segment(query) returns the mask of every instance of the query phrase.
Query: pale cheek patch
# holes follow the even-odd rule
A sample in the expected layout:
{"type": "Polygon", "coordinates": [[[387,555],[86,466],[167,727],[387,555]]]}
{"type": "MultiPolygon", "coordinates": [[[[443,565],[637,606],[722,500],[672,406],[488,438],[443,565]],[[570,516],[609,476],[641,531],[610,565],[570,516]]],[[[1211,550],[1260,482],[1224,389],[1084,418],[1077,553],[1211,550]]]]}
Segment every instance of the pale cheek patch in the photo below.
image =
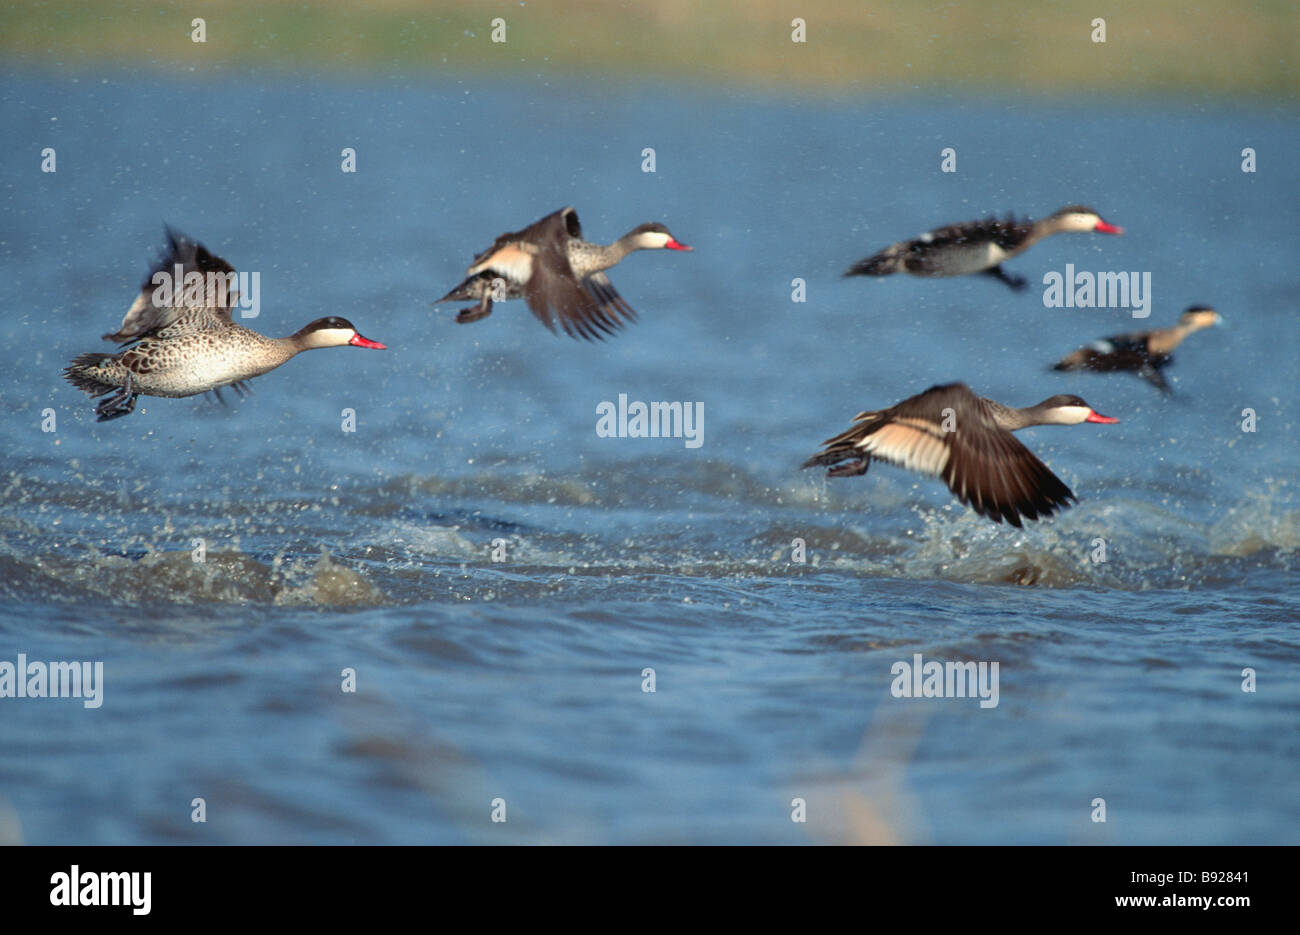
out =
{"type": "Polygon", "coordinates": [[[343,345],[348,344],[355,333],[351,330],[330,328],[316,331],[311,335],[310,340],[325,346],[343,345]]]}
{"type": "Polygon", "coordinates": [[[1061,417],[1069,424],[1084,422],[1091,413],[1090,409],[1086,407],[1074,406],[1064,406],[1059,409],[1061,417]]]}

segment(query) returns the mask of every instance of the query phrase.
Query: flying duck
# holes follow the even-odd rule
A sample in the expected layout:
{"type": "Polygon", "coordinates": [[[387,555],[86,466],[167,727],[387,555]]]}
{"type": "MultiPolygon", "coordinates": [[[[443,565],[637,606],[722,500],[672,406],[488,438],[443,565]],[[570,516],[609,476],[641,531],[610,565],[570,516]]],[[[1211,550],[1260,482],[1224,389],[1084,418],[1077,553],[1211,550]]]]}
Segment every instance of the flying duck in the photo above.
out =
{"type": "Polygon", "coordinates": [[[649,249],[693,250],[676,239],[663,224],[647,223],[635,228],[609,246],[583,241],[578,215],[573,207],[566,207],[517,232],[503,234],[469,266],[467,278],[437,302],[477,300],[479,304],[458,312],[457,323],[469,323],[489,316],[493,302],[524,297],[533,314],[554,333],[557,323],[568,336],[600,340],[637,316],[603,273],[633,251],[649,249]]]}
{"type": "Polygon", "coordinates": [[[385,345],[361,336],[350,322],[340,317],[319,318],[286,338],[269,338],[232,322],[236,294],[231,287],[236,281],[234,268],[200,244],[167,227],[166,255],[154,266],[117,331],[102,337],[127,348],[117,353],[87,353],[76,357],[64,371],[65,379],[94,398],[109,395],[94,407],[98,422],[108,421],[132,413],[138,396],[185,397],[213,390],[220,399],[220,388],[230,386],[241,395],[249,391],[245,381],[271,371],[304,350],[348,345],[383,350],[385,345]],[[179,272],[181,282],[162,287],[179,272]]]}
{"type": "Polygon", "coordinates": [[[1002,270],[1002,262],[1021,253],[1046,236],[1070,232],[1097,232],[1119,235],[1123,229],[1104,221],[1094,209],[1080,205],[1070,205],[1041,220],[989,219],[954,224],[930,231],[913,240],[897,243],[851,266],[844,276],[863,275],[881,276],[899,272],[920,276],[952,276],[979,273],[995,277],[1017,291],[1027,288],[1027,280],[1002,270]]]}
{"type": "Polygon", "coordinates": [[[1170,388],[1160,371],[1172,362],[1172,353],[1186,337],[1198,330],[1222,323],[1222,317],[1210,306],[1198,305],[1187,308],[1175,326],[1164,329],[1127,333],[1098,340],[1069,354],[1054,365],[1056,371],[1090,370],[1097,372],[1130,371],[1136,373],[1162,391],[1169,392],[1170,388]]]}
{"type": "Polygon", "coordinates": [[[941,478],[958,499],[989,519],[1022,527],[1021,517],[1032,520],[1046,517],[1077,499],[1069,488],[1011,433],[1033,425],[1071,425],[1084,422],[1115,423],[1119,420],[1097,414],[1080,396],[1055,395],[1032,407],[1016,409],[979,396],[963,383],[940,384],[884,410],[860,412],[849,429],[823,443],[825,449],[807,460],[801,467],[828,466],[828,477],[864,475],[873,459],[941,478]]]}

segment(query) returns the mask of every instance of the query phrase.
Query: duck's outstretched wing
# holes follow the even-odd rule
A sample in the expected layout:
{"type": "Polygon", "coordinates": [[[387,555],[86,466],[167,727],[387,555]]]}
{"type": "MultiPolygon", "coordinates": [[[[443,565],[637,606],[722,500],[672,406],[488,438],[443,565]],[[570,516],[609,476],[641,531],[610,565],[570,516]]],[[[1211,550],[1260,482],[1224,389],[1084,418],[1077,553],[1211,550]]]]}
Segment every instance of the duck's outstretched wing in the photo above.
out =
{"type": "Polygon", "coordinates": [[[1008,431],[999,426],[990,402],[975,395],[965,384],[937,385],[886,410],[860,412],[850,429],[824,443],[826,449],[806,461],[804,467],[851,462],[830,471],[831,477],[865,473],[870,460],[882,461],[941,479],[959,500],[989,519],[1022,527],[1022,517],[1033,520],[1050,515],[1074,499],[1072,491],[1008,431]]]}
{"type": "Polygon", "coordinates": [[[103,339],[122,344],[131,342],[167,327],[185,312],[197,309],[206,310],[216,318],[230,321],[235,292],[233,286],[237,274],[233,266],[210,252],[201,244],[166,226],[167,247],[163,256],[151,269],[139,293],[116,332],[103,335],[103,339]]]}

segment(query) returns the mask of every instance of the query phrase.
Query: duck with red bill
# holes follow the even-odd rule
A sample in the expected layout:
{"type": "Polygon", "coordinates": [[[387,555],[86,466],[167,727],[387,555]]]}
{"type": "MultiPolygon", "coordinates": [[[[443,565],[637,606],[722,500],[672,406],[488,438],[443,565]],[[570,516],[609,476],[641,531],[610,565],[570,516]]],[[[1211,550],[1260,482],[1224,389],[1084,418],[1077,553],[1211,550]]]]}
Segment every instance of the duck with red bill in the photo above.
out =
{"type": "Polygon", "coordinates": [[[1115,235],[1123,234],[1123,229],[1106,221],[1092,208],[1081,205],[1069,205],[1040,220],[1018,220],[1013,216],[1003,219],[991,218],[953,224],[929,231],[912,240],[896,243],[850,267],[845,276],[863,275],[882,276],[900,272],[922,277],[941,277],[983,273],[999,280],[1018,291],[1027,288],[1027,280],[1004,271],[1001,264],[1046,237],[1054,234],[1096,232],[1115,235]]]}
{"type": "Polygon", "coordinates": [[[962,382],[936,386],[886,409],[858,413],[851,428],[823,443],[825,449],[807,460],[802,467],[827,466],[829,477],[864,475],[873,459],[941,478],[958,499],[989,519],[1021,527],[1022,518],[1036,520],[1068,507],[1077,497],[1049,468],[1013,436],[1014,431],[1036,425],[1073,425],[1085,422],[1112,424],[1120,420],[1099,414],[1078,395],[1055,395],[1034,406],[1016,409],[979,396],[962,382]]]}
{"type": "Polygon", "coordinates": [[[109,421],[133,412],[138,395],[178,398],[211,391],[221,400],[220,389],[230,387],[240,394],[248,393],[247,381],[275,369],[303,351],[340,346],[386,349],[382,343],[363,337],[348,320],[335,316],[316,319],[289,337],[271,338],[234,323],[231,315],[237,299],[229,287],[236,281],[235,268],[200,244],[167,227],[168,248],[165,257],[151,271],[117,331],[103,337],[126,348],[117,354],[87,353],[76,357],[64,371],[65,379],[94,398],[104,397],[95,408],[98,421],[109,421]],[[154,274],[171,269],[182,283],[196,277],[212,288],[192,292],[173,290],[163,295],[156,286],[154,274]]]}
{"type": "Polygon", "coordinates": [[[568,206],[537,221],[522,230],[501,235],[488,249],[479,254],[467,269],[468,277],[436,302],[477,300],[478,304],[461,310],[455,319],[459,323],[477,322],[491,314],[493,302],[524,298],[531,312],[553,333],[559,328],[572,337],[602,340],[636,318],[636,314],[615,289],[605,272],[634,251],[666,249],[688,253],[694,249],[675,238],[664,224],[652,222],[639,225],[608,246],[584,240],[576,210],[568,206]]]}

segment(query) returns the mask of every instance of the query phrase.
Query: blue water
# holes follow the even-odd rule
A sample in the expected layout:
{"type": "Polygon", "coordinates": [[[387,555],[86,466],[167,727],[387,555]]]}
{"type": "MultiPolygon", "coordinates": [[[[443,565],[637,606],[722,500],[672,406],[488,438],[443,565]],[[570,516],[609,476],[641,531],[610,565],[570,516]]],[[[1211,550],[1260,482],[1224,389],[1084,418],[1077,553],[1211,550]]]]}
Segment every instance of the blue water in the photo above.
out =
{"type": "Polygon", "coordinates": [[[1300,838],[1300,637],[1297,377],[1296,112],[1280,106],[1181,101],[781,98],[657,85],[320,78],[267,73],[243,78],[10,70],[3,75],[0,369],[0,660],[102,660],[104,702],[0,698],[0,839],[34,843],[803,842],[1296,843],[1300,838]],[[257,380],[248,401],[142,399],[131,417],[97,425],[90,400],[62,381],[60,367],[117,325],[159,245],[164,220],[262,280],[257,330],[282,336],[321,315],[344,315],[389,351],[314,351],[257,380]],[[1021,437],[1078,493],[1078,506],[1023,531],[994,525],[954,502],[940,483],[880,465],[863,478],[829,481],[798,464],[855,414],[955,379],[1015,406],[1072,391],[1121,424],[1026,430],[1021,437]],[[590,238],[607,242],[645,220],[661,220],[697,252],[635,254],[611,275],[641,321],[603,345],[550,336],[518,301],[467,327],[453,323],[455,306],[430,307],[493,236],[573,203],[590,238]],[[1011,211],[1039,216],[1071,201],[1091,204],[1127,234],[1055,236],[1007,265],[1036,285],[1019,295],[990,280],[839,279],[851,261],[940,223],[1011,211]],[[1132,376],[1045,373],[1044,366],[1085,341],[1139,326],[1165,326],[1195,302],[1214,304],[1230,327],[1192,336],[1178,352],[1168,399],[1132,376]],[[1079,270],[1151,272],[1154,304],[1146,323],[1121,310],[1044,308],[1040,278],[1070,262],[1079,270]],[[891,665],[922,658],[999,662],[1000,700],[893,698],[891,665]],[[596,406],[627,398],[703,403],[703,441],[598,438],[596,406]],[[38,171],[44,147],[56,149],[57,173],[38,171]],[[959,171],[940,173],[940,150],[951,146],[959,171]],[[1246,146],[1257,150],[1258,173],[1239,171],[1246,146]],[[357,173],[339,171],[344,147],[356,149],[357,173]],[[1107,822],[1090,821],[1095,797],[1107,800],[1107,822]],[[655,148],[656,173],[641,172],[643,148],[655,148]],[[807,302],[791,302],[793,279],[806,280],[807,302]]]}

